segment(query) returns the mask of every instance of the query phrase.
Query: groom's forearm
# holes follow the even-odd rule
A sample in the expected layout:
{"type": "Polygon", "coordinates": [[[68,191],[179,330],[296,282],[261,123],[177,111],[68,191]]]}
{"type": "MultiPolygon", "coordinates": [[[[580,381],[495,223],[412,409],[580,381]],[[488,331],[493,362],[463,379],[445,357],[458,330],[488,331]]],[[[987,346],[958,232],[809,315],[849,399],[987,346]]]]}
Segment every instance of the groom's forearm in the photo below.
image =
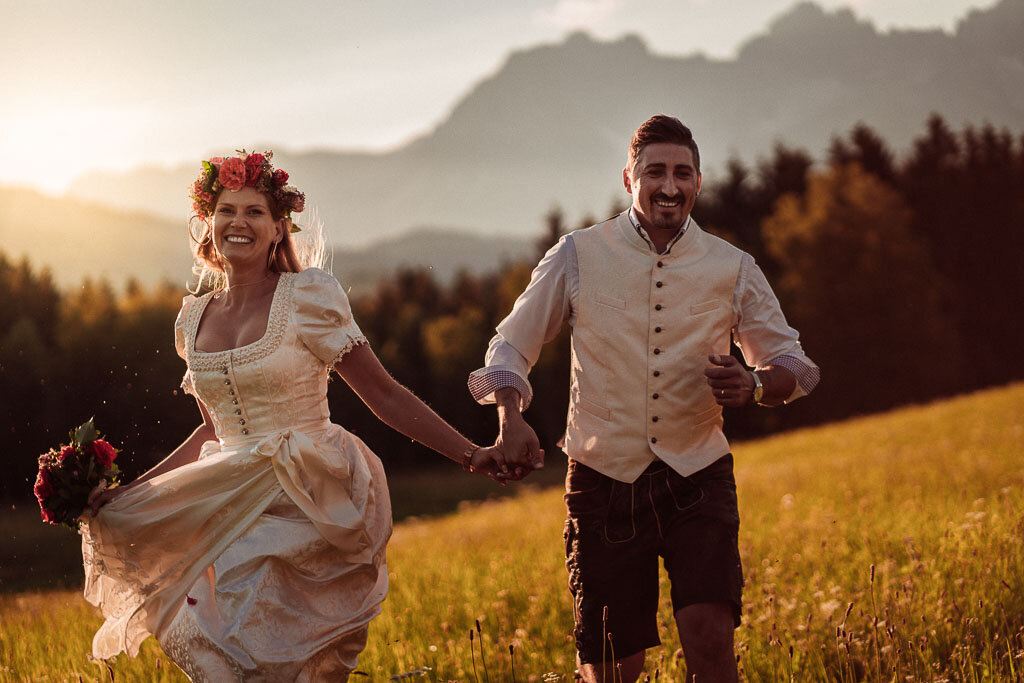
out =
{"type": "Polygon", "coordinates": [[[497,406],[499,421],[503,423],[510,417],[517,416],[521,416],[522,398],[519,391],[513,387],[504,387],[494,391],[495,401],[497,406]]]}

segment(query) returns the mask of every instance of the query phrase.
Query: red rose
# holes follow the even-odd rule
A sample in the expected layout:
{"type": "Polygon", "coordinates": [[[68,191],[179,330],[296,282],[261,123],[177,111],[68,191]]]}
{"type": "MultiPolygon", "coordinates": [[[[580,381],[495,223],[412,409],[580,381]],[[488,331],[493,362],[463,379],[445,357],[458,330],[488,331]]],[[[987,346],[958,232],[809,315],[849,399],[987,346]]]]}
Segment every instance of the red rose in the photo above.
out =
{"type": "MultiPolygon", "coordinates": [[[[41,468],[38,472],[33,491],[37,499],[41,504],[46,499],[53,495],[55,491],[49,470],[45,468],[41,468]]],[[[44,510],[44,520],[46,516],[44,510]]]]}
{"type": "Polygon", "coordinates": [[[57,461],[62,464],[66,459],[75,455],[75,449],[71,446],[63,446],[60,452],[57,456],[57,461]]]}
{"type": "Polygon", "coordinates": [[[289,178],[289,174],[285,171],[281,169],[278,169],[273,172],[272,177],[272,182],[275,187],[279,187],[284,186],[287,182],[289,178]]]}
{"type": "Polygon", "coordinates": [[[255,187],[259,181],[262,174],[265,158],[263,154],[253,153],[248,155],[245,161],[245,173],[246,171],[245,186],[255,187]]]}
{"type": "Polygon", "coordinates": [[[94,458],[99,466],[106,468],[113,464],[117,454],[114,448],[107,442],[101,439],[97,439],[88,445],[88,451],[94,458]]]}
{"type": "Polygon", "coordinates": [[[232,157],[225,160],[221,166],[218,173],[218,179],[223,186],[229,190],[236,191],[242,188],[245,184],[246,172],[246,165],[239,157],[232,157]]]}

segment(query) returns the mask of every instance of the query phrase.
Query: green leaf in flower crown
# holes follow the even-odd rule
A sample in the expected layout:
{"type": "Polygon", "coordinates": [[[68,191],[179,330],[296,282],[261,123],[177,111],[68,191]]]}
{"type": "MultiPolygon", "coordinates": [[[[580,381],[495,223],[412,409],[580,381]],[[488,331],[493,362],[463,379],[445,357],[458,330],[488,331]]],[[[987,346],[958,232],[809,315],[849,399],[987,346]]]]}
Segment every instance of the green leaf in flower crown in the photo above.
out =
{"type": "Polygon", "coordinates": [[[98,438],[99,435],[94,424],[94,418],[90,418],[87,422],[75,429],[72,436],[73,441],[80,446],[90,443],[98,438]]]}
{"type": "Polygon", "coordinates": [[[202,162],[204,173],[212,175],[214,172],[214,168],[212,164],[208,161],[204,161],[202,162]]]}

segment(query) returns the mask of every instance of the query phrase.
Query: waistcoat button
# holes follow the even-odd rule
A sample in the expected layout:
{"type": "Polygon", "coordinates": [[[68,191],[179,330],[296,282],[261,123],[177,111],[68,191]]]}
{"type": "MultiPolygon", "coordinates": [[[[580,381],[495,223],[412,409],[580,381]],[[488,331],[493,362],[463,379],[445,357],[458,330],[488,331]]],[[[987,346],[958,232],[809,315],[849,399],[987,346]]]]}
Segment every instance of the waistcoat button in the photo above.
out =
{"type": "Polygon", "coordinates": [[[657,283],[656,281],[656,287],[660,288],[663,287],[663,283],[662,281],[658,281],[657,283]]]}
{"type": "Polygon", "coordinates": [[[656,355],[660,354],[660,350],[659,348],[655,348],[653,351],[654,354],[656,355]]]}
{"type": "Polygon", "coordinates": [[[656,370],[654,371],[653,372],[653,376],[656,377],[660,376],[660,371],[656,370]]]}
{"type": "Polygon", "coordinates": [[[663,268],[663,262],[659,260],[657,263],[657,267],[661,268],[662,266],[663,268]]]}
{"type": "Polygon", "coordinates": [[[246,428],[244,428],[241,430],[242,434],[246,434],[246,436],[249,432],[250,431],[246,428]]]}
{"type": "Polygon", "coordinates": [[[656,304],[655,306],[655,310],[659,311],[662,310],[662,305],[660,304],[656,304]]]}
{"type": "Polygon", "coordinates": [[[657,443],[657,438],[655,437],[651,437],[650,441],[652,442],[650,443],[657,443]]]}
{"type": "Polygon", "coordinates": [[[225,379],[224,381],[225,385],[230,385],[231,383],[230,379],[225,379]]]}
{"type": "Polygon", "coordinates": [[[653,399],[657,399],[659,398],[659,394],[658,393],[654,393],[652,396],[653,399]]]}
{"type": "Polygon", "coordinates": [[[656,327],[654,331],[657,333],[660,333],[662,330],[662,328],[660,327],[656,327]]]}
{"type": "Polygon", "coordinates": [[[652,418],[652,422],[657,422],[659,419],[659,417],[657,416],[653,416],[652,418]]]}

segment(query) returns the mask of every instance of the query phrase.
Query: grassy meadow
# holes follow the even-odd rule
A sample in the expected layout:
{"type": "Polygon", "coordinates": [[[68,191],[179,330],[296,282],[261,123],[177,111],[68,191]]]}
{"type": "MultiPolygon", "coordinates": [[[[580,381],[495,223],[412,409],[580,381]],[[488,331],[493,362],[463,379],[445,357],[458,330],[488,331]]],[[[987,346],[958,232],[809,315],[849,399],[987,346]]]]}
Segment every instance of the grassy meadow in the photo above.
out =
{"type": "MultiPolygon", "coordinates": [[[[741,517],[740,544],[747,582],[743,623],[735,636],[744,681],[990,681],[1024,680],[1024,386],[1016,385],[941,402],[735,445],[741,517]]],[[[459,512],[435,519],[410,519],[398,524],[389,550],[392,590],[382,615],[372,625],[355,680],[572,681],[571,609],[563,561],[561,492],[556,489],[528,490],[515,497],[462,507],[459,512]]],[[[0,594],[0,681],[185,681],[151,638],[138,659],[93,663],[85,658],[99,620],[75,589],[58,588],[0,594]]],[[[647,671],[652,680],[681,681],[684,669],[665,588],[660,618],[663,646],[648,652],[647,671]]]]}

